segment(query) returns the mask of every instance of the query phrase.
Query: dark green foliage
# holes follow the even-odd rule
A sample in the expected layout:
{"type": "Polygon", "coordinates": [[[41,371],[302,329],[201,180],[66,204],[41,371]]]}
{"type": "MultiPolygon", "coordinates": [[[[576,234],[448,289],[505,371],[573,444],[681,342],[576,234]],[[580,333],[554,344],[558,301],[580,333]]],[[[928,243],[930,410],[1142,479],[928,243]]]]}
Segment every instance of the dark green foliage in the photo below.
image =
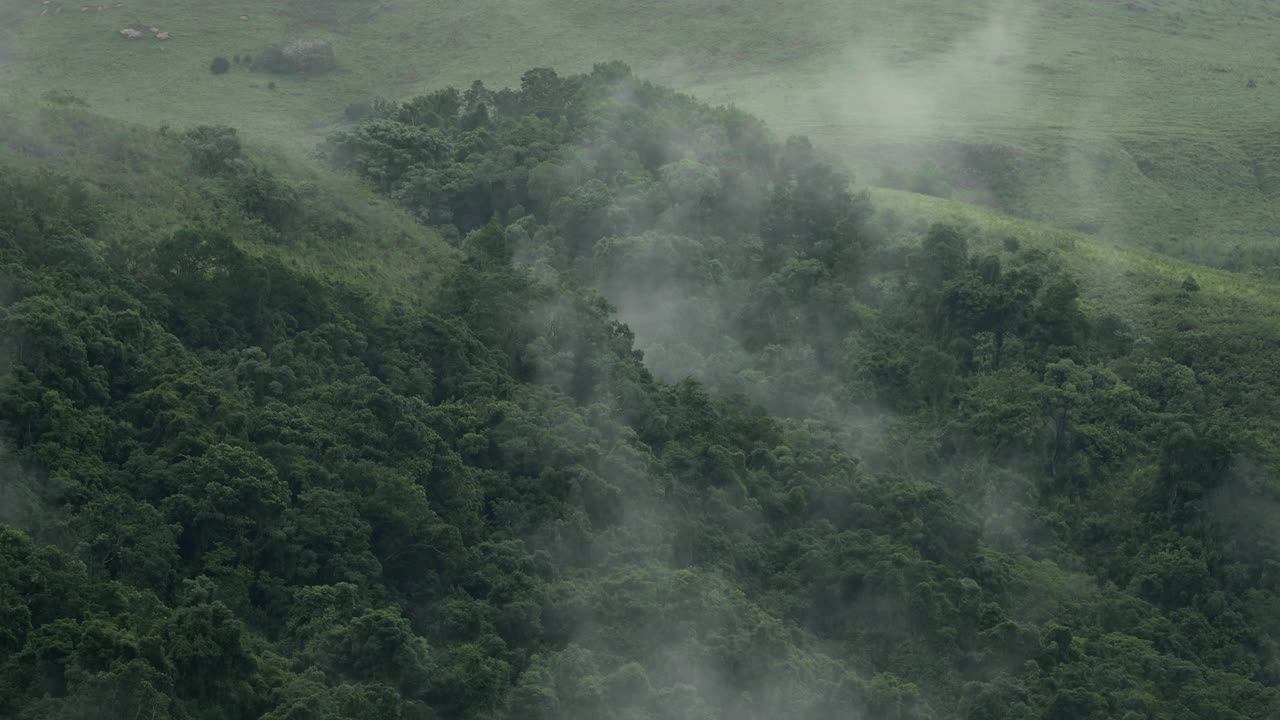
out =
{"type": "Polygon", "coordinates": [[[191,153],[194,170],[203,175],[216,175],[226,170],[230,163],[240,157],[242,149],[238,135],[233,128],[222,126],[199,126],[186,132],[183,137],[184,143],[191,153]]]}
{"type": "Polygon", "coordinates": [[[836,718],[1272,718],[1280,711],[1276,547],[1273,422],[1279,379],[1276,337],[1252,325],[1212,332],[1186,329],[1195,300],[1172,291],[1142,328],[1083,310],[1080,286],[1046,253],[947,225],[922,228],[905,247],[889,243],[866,200],[804,140],[774,141],[755,120],[638,81],[612,63],[572,78],[534,69],[516,90],[447,90],[373,112],[329,142],[325,153],[431,223],[454,229],[459,255],[427,302],[402,303],[301,273],[244,237],[276,239],[308,223],[298,183],[266,171],[228,128],[198,127],[183,136],[196,183],[230,206],[222,226],[194,216],[157,243],[125,248],[98,241],[101,228],[120,226],[135,208],[101,204],[87,183],[48,174],[0,174],[0,326],[11,343],[0,407],[6,461],[48,479],[28,534],[0,525],[0,716],[24,718],[836,718]]]}
{"type": "Polygon", "coordinates": [[[210,72],[215,75],[219,75],[227,73],[231,67],[231,63],[226,57],[218,56],[211,61],[210,68],[210,72]]]}
{"type": "Polygon", "coordinates": [[[283,230],[295,219],[298,211],[298,194],[290,185],[278,179],[268,170],[242,159],[241,144],[235,129],[223,126],[198,126],[184,133],[183,140],[190,152],[193,166],[197,173],[217,179],[230,196],[236,201],[246,214],[277,230],[283,230]]]}

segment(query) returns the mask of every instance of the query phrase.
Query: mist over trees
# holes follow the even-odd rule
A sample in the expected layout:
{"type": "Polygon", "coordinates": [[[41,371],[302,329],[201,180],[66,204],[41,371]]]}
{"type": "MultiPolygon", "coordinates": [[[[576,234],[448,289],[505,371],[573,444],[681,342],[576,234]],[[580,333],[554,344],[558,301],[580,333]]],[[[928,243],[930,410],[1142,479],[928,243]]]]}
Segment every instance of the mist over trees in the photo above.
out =
{"type": "Polygon", "coordinates": [[[116,155],[186,163],[203,203],[155,246],[100,242],[137,209],[101,203],[82,178],[18,170],[0,175],[0,318],[11,351],[0,395],[0,429],[23,488],[47,477],[36,515],[0,528],[0,716],[22,718],[761,718],[1266,718],[1280,712],[1275,520],[1276,337],[1250,327],[1198,328],[1203,291],[1173,284],[1144,321],[1085,309],[1079,282],[1052,251],[948,223],[920,227],[884,215],[804,138],[779,139],[747,113],[705,105],[607,63],[582,76],[531,69],[516,89],[448,89],[400,103],[379,103],[323,146],[329,164],[359,177],[453,241],[453,257],[420,301],[305,272],[272,252],[318,236],[359,237],[306,186],[271,171],[230,128],[202,126],[181,134],[161,160],[121,146],[116,155]]]}

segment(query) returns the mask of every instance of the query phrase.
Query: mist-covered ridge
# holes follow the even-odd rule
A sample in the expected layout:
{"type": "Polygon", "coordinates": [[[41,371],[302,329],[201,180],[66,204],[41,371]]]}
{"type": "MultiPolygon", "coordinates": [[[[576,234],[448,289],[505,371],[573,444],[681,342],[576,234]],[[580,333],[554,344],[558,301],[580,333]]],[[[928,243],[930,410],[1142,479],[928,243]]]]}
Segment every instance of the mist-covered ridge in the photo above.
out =
{"type": "Polygon", "coordinates": [[[1230,287],[1233,276],[919,195],[860,192],[820,143],[780,135],[742,109],[712,106],[636,76],[626,64],[603,61],[582,74],[533,67],[510,89],[478,83],[353,108],[308,163],[261,147],[252,131],[213,121],[161,128],[104,121],[74,93],[31,99],[0,117],[0,324],[5,339],[0,411],[0,716],[20,718],[512,719],[1268,718],[1280,711],[1275,523],[1280,337],[1266,280],[1230,287]]]}

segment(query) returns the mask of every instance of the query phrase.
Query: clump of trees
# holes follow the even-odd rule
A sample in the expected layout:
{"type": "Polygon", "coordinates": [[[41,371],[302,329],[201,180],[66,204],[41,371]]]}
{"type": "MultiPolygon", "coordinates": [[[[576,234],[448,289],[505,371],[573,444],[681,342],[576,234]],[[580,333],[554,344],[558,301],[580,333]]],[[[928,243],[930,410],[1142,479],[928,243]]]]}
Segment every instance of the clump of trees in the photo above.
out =
{"type": "Polygon", "coordinates": [[[192,168],[198,175],[215,180],[226,193],[236,200],[247,216],[261,221],[266,229],[273,231],[277,235],[291,224],[298,212],[298,194],[291,184],[276,177],[274,173],[244,158],[240,141],[235,129],[222,126],[198,126],[186,132],[182,137],[182,142],[190,154],[192,168]]]}
{"type": "Polygon", "coordinates": [[[219,75],[227,73],[231,67],[231,63],[225,56],[218,56],[211,61],[210,68],[210,72],[215,75],[219,75]]]}

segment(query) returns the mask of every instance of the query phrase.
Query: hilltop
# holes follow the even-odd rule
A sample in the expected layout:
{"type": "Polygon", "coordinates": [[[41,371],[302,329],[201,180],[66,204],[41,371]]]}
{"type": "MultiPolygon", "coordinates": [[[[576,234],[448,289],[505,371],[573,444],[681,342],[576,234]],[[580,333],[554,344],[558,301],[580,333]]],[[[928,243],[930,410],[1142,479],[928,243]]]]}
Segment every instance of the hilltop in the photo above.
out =
{"type": "Polygon", "coordinates": [[[86,98],[96,110],[121,119],[183,126],[203,121],[233,124],[256,137],[306,151],[344,121],[344,109],[379,97],[396,100],[450,84],[510,84],[526,66],[547,66],[574,73],[605,57],[623,60],[643,75],[715,102],[735,103],[786,132],[804,132],[854,166],[862,181],[945,194],[1048,223],[1233,269],[1272,271],[1280,184],[1280,138],[1272,121],[1280,110],[1280,58],[1274,49],[1280,10],[1261,0],[1013,3],[881,2],[718,3],[598,3],[564,0],[529,3],[289,2],[274,4],[139,1],[103,5],[3,0],[0,92],[60,88],[86,98]],[[247,56],[298,37],[332,42],[340,68],[324,77],[272,76],[237,65],[220,77],[207,72],[214,56],[247,56]],[[122,40],[117,31],[136,23],[173,33],[166,42],[122,40]]]}

